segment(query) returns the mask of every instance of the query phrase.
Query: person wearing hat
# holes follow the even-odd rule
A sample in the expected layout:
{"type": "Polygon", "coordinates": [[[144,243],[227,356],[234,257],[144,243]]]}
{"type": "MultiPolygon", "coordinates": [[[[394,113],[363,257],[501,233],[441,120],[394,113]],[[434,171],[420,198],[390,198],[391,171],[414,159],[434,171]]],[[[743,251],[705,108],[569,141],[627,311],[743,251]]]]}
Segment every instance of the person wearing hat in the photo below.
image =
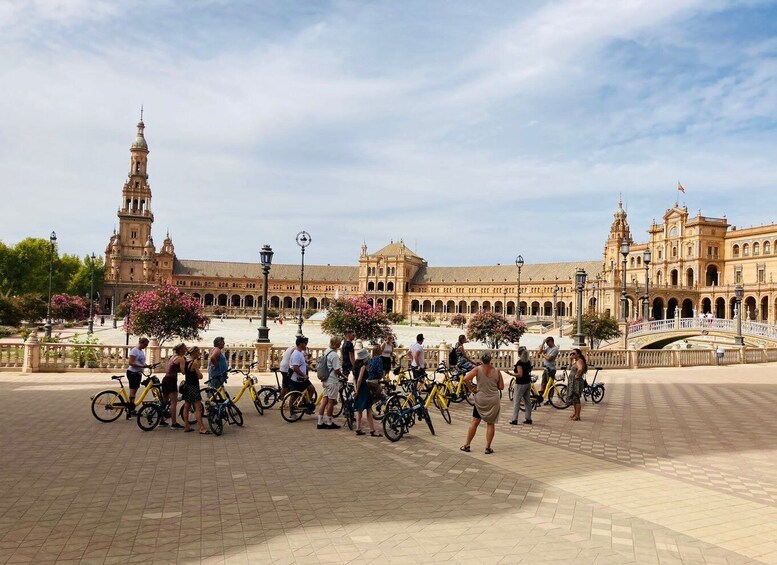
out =
{"type": "Polygon", "coordinates": [[[416,340],[416,343],[411,346],[408,353],[409,353],[411,360],[410,366],[413,373],[414,377],[419,378],[425,375],[426,363],[425,361],[423,344],[424,338],[423,334],[418,333],[416,340]]]}
{"type": "Polygon", "coordinates": [[[531,376],[532,364],[526,347],[520,346],[518,350],[519,359],[515,366],[515,372],[511,373],[516,379],[516,388],[514,396],[514,404],[512,418],[509,423],[517,426],[520,409],[520,403],[523,399],[525,410],[525,417],[524,424],[532,424],[531,413],[532,409],[531,388],[531,376]]]}
{"type": "Polygon", "coordinates": [[[290,381],[290,390],[303,392],[307,389],[311,399],[315,393],[315,389],[308,379],[308,371],[306,351],[307,345],[307,339],[303,337],[298,337],[295,342],[296,346],[295,350],[291,353],[290,364],[292,371],[290,381]]]}
{"type": "Polygon", "coordinates": [[[368,423],[370,428],[370,436],[375,437],[380,437],[381,435],[375,428],[372,410],[373,398],[371,393],[367,384],[368,376],[368,362],[370,355],[368,348],[363,348],[357,352],[355,356],[356,360],[354,367],[355,390],[354,391],[354,408],[357,416],[356,429],[356,435],[366,435],[365,431],[361,429],[362,413],[366,410],[368,423]]]}

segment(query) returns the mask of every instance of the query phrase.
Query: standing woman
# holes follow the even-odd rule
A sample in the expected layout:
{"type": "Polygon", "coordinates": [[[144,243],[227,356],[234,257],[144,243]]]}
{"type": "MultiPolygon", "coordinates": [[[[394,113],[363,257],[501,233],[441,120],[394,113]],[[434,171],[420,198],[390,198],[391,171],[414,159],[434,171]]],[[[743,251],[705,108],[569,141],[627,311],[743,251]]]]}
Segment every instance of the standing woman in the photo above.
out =
{"type": "Polygon", "coordinates": [[[531,375],[532,363],[527,350],[525,346],[520,346],[518,350],[519,360],[515,366],[516,387],[514,395],[514,405],[510,425],[517,425],[520,411],[520,402],[524,401],[525,417],[524,424],[532,424],[531,414],[532,410],[531,385],[531,375]]]}
{"type": "Polygon", "coordinates": [[[394,338],[393,334],[388,334],[385,338],[385,340],[382,346],[381,358],[383,366],[383,370],[384,376],[389,374],[391,370],[394,345],[394,338]]]}
{"type": "Polygon", "coordinates": [[[200,434],[209,435],[210,433],[205,427],[202,419],[203,413],[203,407],[201,399],[199,382],[203,377],[200,367],[201,354],[198,347],[194,346],[189,351],[189,359],[185,365],[185,385],[183,394],[184,406],[184,432],[190,432],[194,430],[190,427],[189,415],[190,411],[194,411],[200,434]]]}
{"type": "Polygon", "coordinates": [[[584,381],[588,368],[587,362],[580,349],[575,348],[571,351],[569,356],[572,363],[569,373],[569,401],[573,403],[574,407],[574,412],[570,419],[576,421],[580,421],[581,405],[581,397],[584,387],[584,381]]]}
{"type": "MultiPolygon", "coordinates": [[[[177,412],[176,412],[178,392],[178,374],[185,374],[185,360],[184,356],[188,350],[185,344],[181,343],[173,348],[174,354],[168,362],[165,375],[161,383],[161,389],[163,396],[168,402],[172,422],[171,429],[184,429],[177,421],[177,412]]],[[[167,425],[163,420],[159,425],[167,425]]]]}
{"type": "Polygon", "coordinates": [[[375,430],[373,415],[372,410],[373,399],[368,387],[367,382],[369,376],[368,371],[368,362],[370,355],[368,348],[363,348],[356,353],[356,361],[354,365],[354,377],[355,381],[354,400],[354,408],[357,417],[356,430],[356,435],[365,435],[366,433],[361,429],[362,417],[362,412],[366,410],[367,414],[367,418],[370,428],[370,435],[374,437],[379,437],[382,435],[375,430]]]}
{"type": "Polygon", "coordinates": [[[473,379],[477,376],[476,391],[474,397],[473,417],[468,430],[466,443],[459,450],[469,452],[471,442],[475,435],[481,420],[485,420],[487,425],[485,454],[490,454],[494,452],[491,446],[495,432],[495,424],[498,420],[500,409],[500,400],[499,391],[504,390],[504,382],[500,371],[491,366],[491,354],[485,351],[481,356],[482,365],[474,368],[464,377],[464,383],[469,387],[473,379]]]}

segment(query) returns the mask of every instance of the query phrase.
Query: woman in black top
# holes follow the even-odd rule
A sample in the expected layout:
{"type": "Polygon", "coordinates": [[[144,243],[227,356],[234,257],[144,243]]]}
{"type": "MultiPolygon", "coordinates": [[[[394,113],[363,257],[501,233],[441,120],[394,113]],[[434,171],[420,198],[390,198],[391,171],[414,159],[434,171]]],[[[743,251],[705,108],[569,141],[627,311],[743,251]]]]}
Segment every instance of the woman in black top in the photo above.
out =
{"type": "Polygon", "coordinates": [[[184,409],[184,431],[189,432],[193,431],[189,419],[189,413],[193,408],[200,434],[207,435],[211,433],[204,426],[202,417],[203,407],[201,399],[199,382],[203,377],[200,367],[201,352],[197,346],[193,346],[188,352],[189,360],[186,361],[185,368],[185,386],[182,395],[185,402],[184,409]]]}
{"type": "Polygon", "coordinates": [[[525,424],[532,424],[531,413],[532,408],[531,393],[531,376],[532,364],[527,350],[523,345],[518,348],[519,360],[515,366],[515,372],[513,374],[516,378],[516,388],[514,398],[514,405],[512,418],[509,424],[517,425],[520,408],[520,402],[523,401],[525,410],[525,424]]]}

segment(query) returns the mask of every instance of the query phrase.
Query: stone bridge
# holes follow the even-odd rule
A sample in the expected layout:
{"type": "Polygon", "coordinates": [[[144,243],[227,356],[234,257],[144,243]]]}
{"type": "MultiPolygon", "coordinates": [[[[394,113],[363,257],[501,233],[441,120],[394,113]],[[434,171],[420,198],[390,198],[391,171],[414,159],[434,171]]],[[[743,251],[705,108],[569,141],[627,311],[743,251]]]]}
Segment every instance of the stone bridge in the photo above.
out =
{"type": "MultiPolygon", "coordinates": [[[[663,347],[675,341],[695,337],[706,336],[719,338],[721,345],[734,345],[737,334],[737,320],[717,319],[681,318],[677,317],[672,319],[650,321],[645,323],[636,323],[629,326],[627,338],[629,348],[638,349],[655,349],[663,347]]],[[[742,320],[742,334],[745,345],[752,347],[772,347],[777,346],[777,326],[759,322],[742,320]]]]}

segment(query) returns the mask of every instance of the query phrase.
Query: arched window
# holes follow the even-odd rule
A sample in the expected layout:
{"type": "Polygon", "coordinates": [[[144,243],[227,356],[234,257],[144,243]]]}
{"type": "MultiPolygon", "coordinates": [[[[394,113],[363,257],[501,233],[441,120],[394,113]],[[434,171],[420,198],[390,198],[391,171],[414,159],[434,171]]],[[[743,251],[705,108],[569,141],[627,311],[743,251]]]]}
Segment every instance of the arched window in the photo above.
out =
{"type": "Polygon", "coordinates": [[[672,248],[672,258],[677,258],[677,248],[678,247],[674,246],[672,248]]]}
{"type": "Polygon", "coordinates": [[[735,258],[739,257],[740,251],[740,249],[739,245],[735,244],[732,249],[732,256],[735,258]]]}
{"type": "Polygon", "coordinates": [[[638,256],[636,259],[636,263],[637,267],[640,267],[642,263],[641,257],[638,256]]]}
{"type": "Polygon", "coordinates": [[[633,257],[631,257],[630,262],[630,267],[632,267],[632,269],[635,265],[635,258],[633,257]]]}
{"type": "Polygon", "coordinates": [[[658,250],[658,258],[660,261],[663,257],[663,251],[660,247],[658,250]]]}
{"type": "Polygon", "coordinates": [[[770,242],[769,241],[765,241],[763,247],[763,251],[764,255],[768,255],[771,254],[770,246],[770,242]]]}
{"type": "Polygon", "coordinates": [[[369,291],[373,291],[375,290],[375,286],[374,282],[370,281],[368,284],[367,289],[369,291]]]}
{"type": "Polygon", "coordinates": [[[662,273],[659,269],[656,274],[656,285],[659,285],[659,287],[662,283],[662,273]]]}
{"type": "Polygon", "coordinates": [[[692,257],[693,255],[693,246],[694,245],[690,244],[687,247],[687,255],[688,257],[692,257]]]}
{"type": "Polygon", "coordinates": [[[673,227],[670,229],[669,236],[671,238],[673,238],[678,236],[678,229],[677,227],[673,227]]]}
{"type": "Polygon", "coordinates": [[[388,282],[387,285],[387,291],[389,292],[393,292],[394,290],[394,283],[392,282],[388,282]]]}
{"type": "Polygon", "coordinates": [[[748,243],[744,243],[746,244],[743,244],[742,251],[743,256],[749,256],[750,252],[750,247],[748,243]]]}
{"type": "Polygon", "coordinates": [[[757,242],[756,241],[753,245],[753,255],[756,256],[760,255],[760,244],[757,242]]]}
{"type": "Polygon", "coordinates": [[[379,292],[383,292],[384,290],[384,284],[381,280],[379,283],[378,281],[377,289],[379,292]]]}

